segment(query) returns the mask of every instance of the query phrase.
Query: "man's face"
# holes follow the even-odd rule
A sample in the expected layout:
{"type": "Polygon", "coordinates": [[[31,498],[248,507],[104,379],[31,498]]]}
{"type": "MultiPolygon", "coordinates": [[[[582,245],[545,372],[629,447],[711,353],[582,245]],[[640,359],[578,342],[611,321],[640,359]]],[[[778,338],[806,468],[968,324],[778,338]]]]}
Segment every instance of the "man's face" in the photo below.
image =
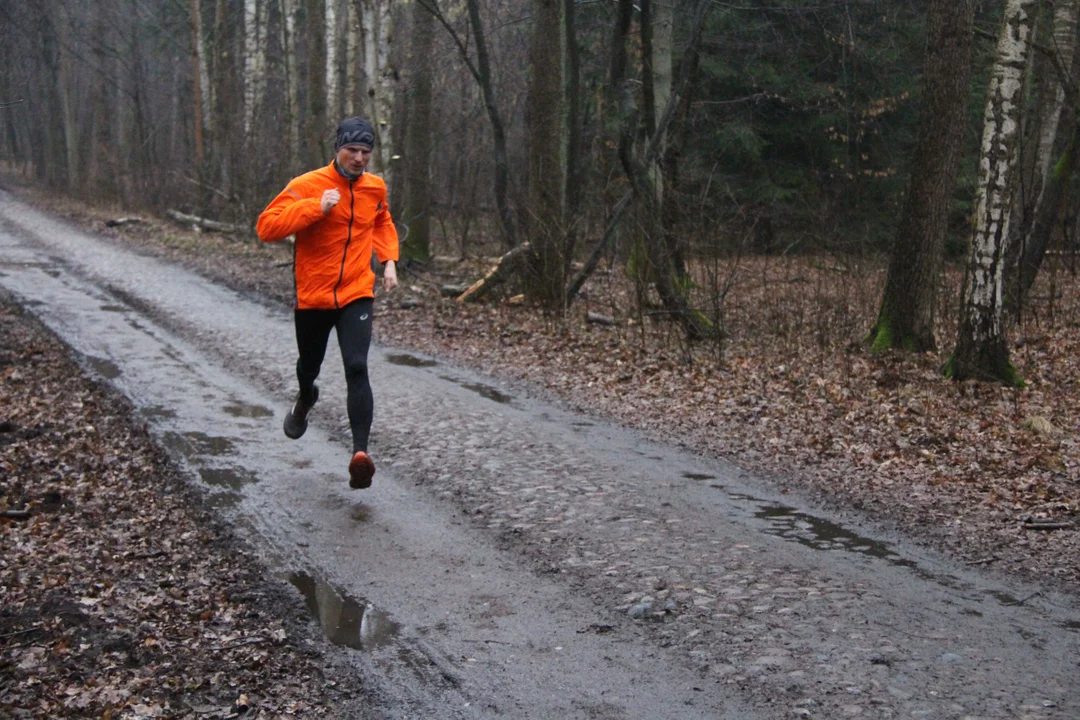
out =
{"type": "Polygon", "coordinates": [[[352,175],[357,176],[364,172],[372,154],[372,148],[361,144],[353,143],[341,147],[337,152],[336,158],[339,166],[348,173],[352,175]]]}

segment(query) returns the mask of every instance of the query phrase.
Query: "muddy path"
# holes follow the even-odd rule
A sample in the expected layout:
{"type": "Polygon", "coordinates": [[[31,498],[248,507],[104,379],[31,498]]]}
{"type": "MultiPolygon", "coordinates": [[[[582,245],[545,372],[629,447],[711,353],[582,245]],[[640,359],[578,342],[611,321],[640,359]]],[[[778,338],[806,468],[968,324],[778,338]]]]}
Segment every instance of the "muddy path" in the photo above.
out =
{"type": "Polygon", "coordinates": [[[329,641],[347,648],[359,671],[377,679],[388,717],[778,718],[785,717],[1070,718],[1080,716],[1080,611],[1074,598],[1029,585],[1013,587],[863,528],[855,517],[834,518],[789,495],[775,497],[738,468],[650,442],[432,358],[375,346],[370,362],[377,407],[371,452],[380,466],[373,491],[355,493],[347,488],[348,434],[339,357],[332,342],[320,382],[322,397],[307,435],[297,443],[282,437],[279,423],[292,394],[293,340],[289,309],[220,287],[180,268],[124,250],[43,215],[0,192],[0,282],[133,402],[157,439],[212,493],[213,503],[261,549],[270,574],[290,580],[321,621],[329,641]]]}

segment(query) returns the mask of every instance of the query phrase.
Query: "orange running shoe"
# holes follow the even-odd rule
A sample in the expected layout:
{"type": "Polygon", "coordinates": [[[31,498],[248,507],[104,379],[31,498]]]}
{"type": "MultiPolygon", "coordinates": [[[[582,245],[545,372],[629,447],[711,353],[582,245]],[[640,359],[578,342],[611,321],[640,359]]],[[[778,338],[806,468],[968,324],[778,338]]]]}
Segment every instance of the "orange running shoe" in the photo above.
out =
{"type": "Polygon", "coordinates": [[[350,483],[350,487],[354,489],[361,489],[370,487],[372,483],[372,479],[375,472],[375,467],[373,462],[366,452],[362,451],[358,451],[354,455],[349,465],[350,483]]]}

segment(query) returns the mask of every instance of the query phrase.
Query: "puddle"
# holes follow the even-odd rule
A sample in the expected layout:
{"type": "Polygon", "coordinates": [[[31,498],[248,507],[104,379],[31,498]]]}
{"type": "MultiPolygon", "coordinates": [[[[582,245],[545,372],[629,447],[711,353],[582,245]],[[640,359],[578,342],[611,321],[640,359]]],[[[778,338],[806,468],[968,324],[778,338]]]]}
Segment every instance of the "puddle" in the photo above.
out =
{"type": "Polygon", "coordinates": [[[987,593],[994,598],[1000,603],[1007,606],[1012,606],[1019,605],[1020,601],[1009,593],[992,591],[987,593]]]}
{"type": "Polygon", "coordinates": [[[272,410],[262,406],[239,403],[226,406],[222,409],[231,416],[239,418],[260,418],[271,417],[274,413],[272,410]]]}
{"type": "Polygon", "coordinates": [[[120,368],[114,363],[107,359],[87,356],[88,363],[93,369],[96,372],[103,377],[110,380],[118,378],[121,374],[120,368]]]}
{"type": "Polygon", "coordinates": [[[302,593],[311,616],[319,622],[328,639],[334,644],[361,650],[370,650],[390,643],[399,632],[401,626],[392,620],[389,615],[372,607],[364,601],[359,601],[341,593],[322,580],[303,572],[289,574],[288,581],[302,593]]]}
{"type": "Polygon", "coordinates": [[[107,312],[111,312],[120,313],[125,311],[127,309],[123,306],[114,304],[104,304],[100,306],[100,310],[107,312]]]}
{"type": "Polygon", "coordinates": [[[904,559],[885,543],[860,536],[836,524],[799,511],[794,508],[777,504],[763,504],[755,514],[756,518],[768,521],[771,526],[767,533],[797,542],[805,546],[821,551],[842,550],[858,553],[885,560],[894,565],[914,568],[917,564],[913,561],[904,559]]]}
{"type": "Polygon", "coordinates": [[[409,367],[432,367],[438,364],[436,361],[421,358],[410,354],[400,353],[396,354],[388,354],[385,359],[390,364],[409,367]]]}
{"type": "Polygon", "coordinates": [[[689,472],[684,472],[682,476],[687,479],[695,480],[700,481],[712,480],[716,479],[716,476],[708,474],[689,472]]]}
{"type": "Polygon", "coordinates": [[[966,609],[962,609],[961,612],[962,614],[971,616],[976,617],[983,617],[983,613],[977,610],[968,608],[966,609]]]}
{"type": "Polygon", "coordinates": [[[577,421],[570,424],[574,427],[590,427],[595,426],[595,423],[586,421],[577,421]]]}
{"type": "Polygon", "coordinates": [[[177,414],[175,410],[158,405],[153,405],[142,409],[141,412],[147,419],[169,419],[176,418],[177,414]]]}
{"type": "Polygon", "coordinates": [[[185,433],[167,432],[162,439],[163,444],[169,449],[179,453],[189,459],[196,456],[207,455],[216,457],[232,453],[233,449],[233,442],[231,438],[207,435],[201,432],[189,432],[185,433]]]}
{"type": "Polygon", "coordinates": [[[1072,632],[1076,632],[1080,633],[1080,621],[1068,621],[1061,624],[1063,628],[1072,632]]]}
{"type": "Polygon", "coordinates": [[[218,487],[227,487],[236,491],[240,490],[246,485],[258,483],[258,477],[250,471],[244,469],[228,468],[199,468],[200,477],[206,484],[218,487]]]}
{"type": "Polygon", "coordinates": [[[459,385],[464,388],[477,393],[487,399],[503,404],[509,404],[513,398],[509,395],[491,386],[480,383],[466,383],[448,376],[439,376],[443,379],[459,385]]]}

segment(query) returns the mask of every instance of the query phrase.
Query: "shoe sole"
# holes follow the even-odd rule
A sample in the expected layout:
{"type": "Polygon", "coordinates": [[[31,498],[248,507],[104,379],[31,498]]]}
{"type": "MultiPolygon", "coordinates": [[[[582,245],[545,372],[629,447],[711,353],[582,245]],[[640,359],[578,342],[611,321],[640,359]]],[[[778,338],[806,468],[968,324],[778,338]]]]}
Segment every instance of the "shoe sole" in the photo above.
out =
{"type": "Polygon", "coordinates": [[[374,464],[368,456],[364,455],[363,457],[359,458],[354,457],[349,466],[350,482],[350,488],[355,489],[364,489],[370,487],[375,470],[374,464]]]}

